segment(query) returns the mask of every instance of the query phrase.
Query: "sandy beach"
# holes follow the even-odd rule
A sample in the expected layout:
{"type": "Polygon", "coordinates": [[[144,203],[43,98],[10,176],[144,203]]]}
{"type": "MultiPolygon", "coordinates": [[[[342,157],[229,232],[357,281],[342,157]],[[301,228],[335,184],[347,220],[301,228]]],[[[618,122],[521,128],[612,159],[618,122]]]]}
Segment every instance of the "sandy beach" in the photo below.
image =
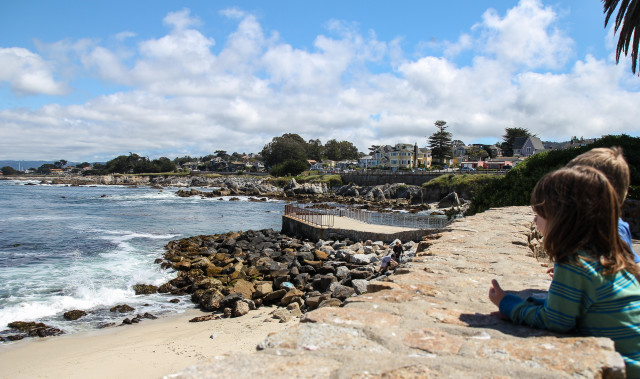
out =
{"type": "Polygon", "coordinates": [[[194,317],[210,314],[193,309],[179,315],[144,321],[136,325],[128,325],[70,335],[25,340],[0,346],[0,378],[160,378],[192,365],[206,361],[212,356],[226,353],[255,351],[256,345],[270,333],[290,327],[298,320],[282,323],[268,315],[277,307],[262,307],[239,318],[223,319],[193,323],[187,322],[194,317]]]}

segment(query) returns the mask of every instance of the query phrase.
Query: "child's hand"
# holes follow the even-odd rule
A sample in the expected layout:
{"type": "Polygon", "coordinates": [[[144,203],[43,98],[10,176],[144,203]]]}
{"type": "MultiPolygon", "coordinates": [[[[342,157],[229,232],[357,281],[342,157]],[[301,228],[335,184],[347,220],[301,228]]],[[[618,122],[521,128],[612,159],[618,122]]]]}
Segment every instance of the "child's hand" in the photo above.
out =
{"type": "Polygon", "coordinates": [[[490,299],[492,303],[499,307],[500,302],[504,298],[505,294],[504,292],[497,281],[497,280],[493,279],[492,282],[492,287],[490,288],[489,295],[489,299],[490,299]]]}

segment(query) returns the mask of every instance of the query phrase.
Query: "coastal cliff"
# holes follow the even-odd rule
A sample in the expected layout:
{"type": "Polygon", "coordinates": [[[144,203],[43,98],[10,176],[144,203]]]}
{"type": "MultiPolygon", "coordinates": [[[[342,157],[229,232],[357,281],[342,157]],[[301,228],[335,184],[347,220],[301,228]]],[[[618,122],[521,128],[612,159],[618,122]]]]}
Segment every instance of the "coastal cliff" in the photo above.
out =
{"type": "Polygon", "coordinates": [[[530,207],[509,207],[496,209],[458,220],[438,236],[422,243],[429,246],[383,282],[370,282],[366,293],[347,299],[342,307],[325,307],[306,313],[298,325],[267,337],[255,353],[214,356],[205,364],[191,367],[169,376],[173,378],[280,377],[317,378],[467,377],[538,378],[560,377],[611,378],[624,377],[624,364],[609,339],[562,335],[515,325],[492,314],[497,308],[487,299],[491,279],[497,278],[504,287],[523,297],[545,293],[550,282],[545,263],[536,260],[529,245],[532,215],[530,207]]]}

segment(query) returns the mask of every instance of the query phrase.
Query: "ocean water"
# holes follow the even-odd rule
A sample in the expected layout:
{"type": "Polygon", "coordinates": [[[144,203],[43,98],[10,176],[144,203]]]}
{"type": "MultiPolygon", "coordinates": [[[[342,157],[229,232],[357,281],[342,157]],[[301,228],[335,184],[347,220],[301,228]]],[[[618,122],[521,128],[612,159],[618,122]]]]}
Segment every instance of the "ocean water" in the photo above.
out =
{"type": "Polygon", "coordinates": [[[0,180],[0,331],[6,329],[6,324],[13,321],[37,321],[59,328],[69,333],[90,329],[109,322],[121,323],[124,318],[147,312],[156,315],[178,313],[194,306],[188,296],[182,296],[177,304],[168,302],[176,296],[164,294],[135,296],[132,286],[138,283],[160,285],[176,276],[174,271],[162,269],[153,261],[163,255],[165,246],[170,240],[203,234],[214,234],[253,229],[273,228],[280,231],[284,201],[252,202],[246,197],[239,197],[241,201],[230,201],[228,197],[202,199],[198,197],[181,198],[175,195],[177,188],[154,189],[149,187],[99,186],[28,185],[30,182],[0,180]],[[76,309],[85,310],[89,315],[75,321],[67,321],[62,316],[64,312],[76,309]],[[108,309],[119,304],[127,304],[135,308],[135,313],[125,315],[112,313],[108,309]]]}

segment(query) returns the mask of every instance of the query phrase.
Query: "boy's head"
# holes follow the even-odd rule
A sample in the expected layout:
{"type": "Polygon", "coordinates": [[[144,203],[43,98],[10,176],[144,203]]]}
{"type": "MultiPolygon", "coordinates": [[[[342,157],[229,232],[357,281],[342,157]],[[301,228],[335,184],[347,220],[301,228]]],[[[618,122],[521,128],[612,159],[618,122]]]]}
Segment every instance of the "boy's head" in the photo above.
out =
{"type": "Polygon", "coordinates": [[[618,195],[621,204],[625,200],[630,182],[630,172],[629,167],[623,155],[622,148],[618,147],[612,147],[610,148],[595,148],[576,157],[567,164],[567,167],[579,166],[590,166],[595,168],[602,172],[607,178],[618,195]]]}

